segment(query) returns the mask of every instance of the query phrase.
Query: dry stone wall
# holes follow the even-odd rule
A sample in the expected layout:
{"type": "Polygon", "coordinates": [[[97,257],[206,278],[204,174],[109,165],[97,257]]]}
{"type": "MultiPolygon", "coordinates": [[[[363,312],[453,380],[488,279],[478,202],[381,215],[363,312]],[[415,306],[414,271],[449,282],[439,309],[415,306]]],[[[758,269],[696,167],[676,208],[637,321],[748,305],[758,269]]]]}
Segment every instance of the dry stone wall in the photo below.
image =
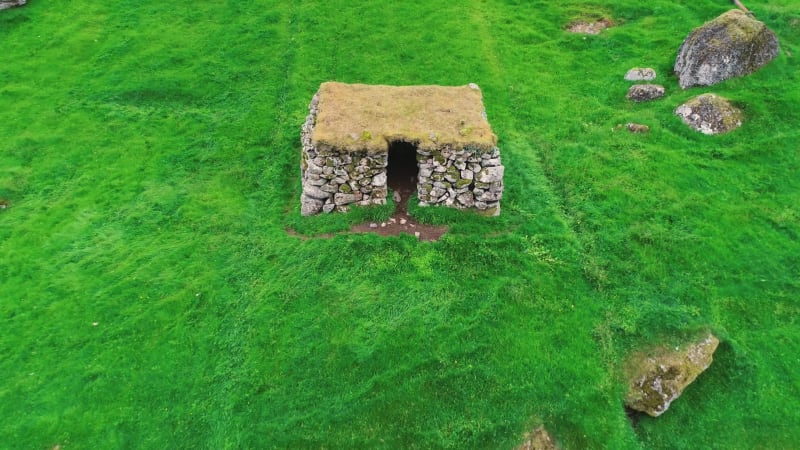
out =
{"type": "Polygon", "coordinates": [[[458,150],[444,145],[442,148],[430,151],[417,149],[419,171],[417,188],[421,206],[438,205],[461,208],[476,208],[490,215],[497,215],[500,211],[500,201],[502,197],[504,168],[501,163],[499,148],[494,147],[489,153],[467,146],[458,150]]]}
{"type": "MultiPolygon", "coordinates": [[[[302,183],[301,208],[302,215],[312,215],[322,212],[347,211],[351,204],[366,205],[385,204],[388,190],[387,181],[388,152],[345,151],[325,145],[315,145],[312,140],[318,109],[319,97],[315,95],[309,107],[310,112],[302,128],[302,147],[301,174],[302,183]]],[[[417,187],[420,206],[439,205],[460,208],[475,208],[489,215],[499,215],[503,190],[504,167],[501,163],[500,152],[497,147],[485,150],[467,145],[457,149],[447,144],[432,150],[417,149],[418,176],[417,187]]]]}
{"type": "Polygon", "coordinates": [[[317,112],[318,97],[316,95],[310,104],[310,112],[302,128],[302,151],[301,174],[303,185],[303,192],[301,196],[301,213],[306,216],[322,212],[347,211],[350,204],[368,205],[386,203],[387,187],[386,169],[388,162],[388,153],[350,152],[342,152],[330,147],[313,145],[312,138],[317,112]]]}

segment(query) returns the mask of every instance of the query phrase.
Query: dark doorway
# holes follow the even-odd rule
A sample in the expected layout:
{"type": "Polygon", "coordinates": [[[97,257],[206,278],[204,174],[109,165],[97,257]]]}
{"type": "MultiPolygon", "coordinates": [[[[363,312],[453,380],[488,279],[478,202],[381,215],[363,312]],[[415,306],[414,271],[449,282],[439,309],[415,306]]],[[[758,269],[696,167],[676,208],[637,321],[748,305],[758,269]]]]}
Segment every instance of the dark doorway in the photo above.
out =
{"type": "Polygon", "coordinates": [[[388,153],[387,180],[387,186],[395,192],[395,201],[399,193],[400,199],[397,206],[398,211],[406,211],[408,198],[416,189],[418,173],[417,150],[414,144],[402,141],[390,142],[388,153]]]}

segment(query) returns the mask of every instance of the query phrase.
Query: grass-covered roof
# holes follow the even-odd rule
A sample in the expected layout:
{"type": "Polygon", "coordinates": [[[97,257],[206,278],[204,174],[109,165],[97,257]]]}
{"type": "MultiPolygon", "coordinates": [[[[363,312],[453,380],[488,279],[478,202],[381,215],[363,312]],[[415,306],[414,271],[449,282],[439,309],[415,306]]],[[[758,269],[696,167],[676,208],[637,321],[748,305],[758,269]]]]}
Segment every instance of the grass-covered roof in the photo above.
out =
{"type": "Polygon", "coordinates": [[[366,150],[371,151],[386,151],[390,142],[395,141],[415,142],[420,148],[432,148],[447,144],[458,146],[472,145],[481,148],[490,148],[496,144],[496,138],[486,118],[480,89],[474,84],[456,87],[432,86],[397,86],[350,84],[335,82],[327,82],[320,85],[317,122],[312,138],[315,145],[322,144],[348,151],[366,150]]]}

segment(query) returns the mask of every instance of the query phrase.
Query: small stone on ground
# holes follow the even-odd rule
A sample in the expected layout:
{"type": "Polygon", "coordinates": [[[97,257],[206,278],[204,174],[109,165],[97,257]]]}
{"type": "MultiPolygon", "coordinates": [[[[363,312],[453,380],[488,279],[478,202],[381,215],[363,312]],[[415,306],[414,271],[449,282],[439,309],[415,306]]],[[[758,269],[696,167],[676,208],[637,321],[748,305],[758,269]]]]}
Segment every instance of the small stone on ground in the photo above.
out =
{"type": "Polygon", "coordinates": [[[514,450],[554,450],[558,449],[555,440],[542,425],[531,432],[525,434],[525,441],[514,450]]]}
{"type": "Polygon", "coordinates": [[[603,30],[612,26],[613,26],[613,21],[607,18],[603,18],[593,22],[582,21],[576,21],[571,23],[566,27],[567,31],[574,33],[595,35],[600,33],[603,30]]]}
{"type": "Polygon", "coordinates": [[[628,81],[650,81],[656,78],[656,73],[654,69],[650,68],[633,68],[628,71],[625,76],[624,79],[628,81]]]}
{"type": "Polygon", "coordinates": [[[665,89],[663,86],[654,84],[637,84],[630,87],[626,98],[635,102],[642,102],[654,100],[664,96],[665,94],[665,89]]]}
{"type": "Polygon", "coordinates": [[[649,126],[643,124],[631,123],[627,123],[626,126],[627,130],[632,133],[648,133],[650,130],[649,126]]]}

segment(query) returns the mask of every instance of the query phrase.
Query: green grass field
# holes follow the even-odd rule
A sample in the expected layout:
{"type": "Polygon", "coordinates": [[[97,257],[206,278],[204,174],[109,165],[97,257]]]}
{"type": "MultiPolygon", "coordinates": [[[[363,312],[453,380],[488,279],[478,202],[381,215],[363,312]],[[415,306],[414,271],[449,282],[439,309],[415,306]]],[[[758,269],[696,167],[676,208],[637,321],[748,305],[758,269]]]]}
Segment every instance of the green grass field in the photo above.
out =
{"type": "Polygon", "coordinates": [[[563,448],[649,448],[791,449],[800,443],[800,14],[796,0],[747,0],[746,5],[780,37],[780,56],[756,74],[711,87],[681,91],[671,70],[678,46],[691,29],[733,7],[728,1],[393,1],[60,1],[31,0],[27,6],[0,12],[0,198],[10,205],[0,212],[0,449],[190,448],[514,448],[524,432],[544,423],[563,448]],[[303,219],[299,212],[300,129],[313,93],[324,80],[382,84],[480,84],[506,168],[503,214],[495,219],[452,210],[411,208],[425,223],[447,223],[451,230],[439,242],[350,234],[304,239],[286,233],[288,227],[310,237],[390,214],[390,206],[303,219]],[[623,409],[622,363],[631,350],[657,342],[670,342],[708,328],[723,339],[712,366],[659,419],[643,418],[633,427],[623,409]],[[688,129],[671,113],[682,101],[706,91],[727,96],[745,111],[745,126],[728,135],[708,137],[688,129]],[[653,103],[630,104],[623,74],[634,65],[655,67],[668,95],[653,103]],[[612,17],[618,25],[595,37],[565,33],[563,27],[575,18],[612,17]],[[652,132],[638,136],[613,128],[630,121],[648,124],[652,132]]]}

